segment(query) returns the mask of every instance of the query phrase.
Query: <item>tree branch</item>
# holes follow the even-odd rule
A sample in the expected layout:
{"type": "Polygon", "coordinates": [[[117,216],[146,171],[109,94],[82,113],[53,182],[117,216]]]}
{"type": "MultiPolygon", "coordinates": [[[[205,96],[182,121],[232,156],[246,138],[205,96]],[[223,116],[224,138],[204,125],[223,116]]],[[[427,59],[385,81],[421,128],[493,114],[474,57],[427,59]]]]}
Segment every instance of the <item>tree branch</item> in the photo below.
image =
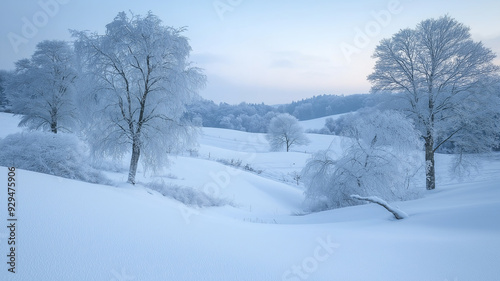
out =
{"type": "Polygon", "coordinates": [[[351,195],[350,197],[354,199],[366,201],[377,204],[383,207],[388,211],[392,213],[396,219],[401,220],[399,219],[404,219],[409,217],[406,213],[398,209],[391,206],[385,201],[378,197],[374,196],[366,197],[362,197],[358,195],[351,195]]]}

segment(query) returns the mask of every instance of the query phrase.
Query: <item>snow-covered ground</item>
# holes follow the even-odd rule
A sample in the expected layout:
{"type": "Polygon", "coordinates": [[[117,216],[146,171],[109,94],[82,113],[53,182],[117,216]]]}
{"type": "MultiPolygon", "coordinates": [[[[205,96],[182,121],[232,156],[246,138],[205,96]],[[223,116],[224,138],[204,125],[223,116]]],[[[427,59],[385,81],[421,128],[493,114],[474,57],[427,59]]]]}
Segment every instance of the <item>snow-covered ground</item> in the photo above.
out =
{"type": "Polygon", "coordinates": [[[304,128],[309,129],[320,129],[324,127],[325,125],[326,119],[331,118],[334,120],[339,118],[339,117],[351,114],[353,113],[343,113],[345,114],[340,114],[322,117],[309,120],[299,121],[299,122],[304,128]]]}
{"type": "MultiPolygon", "coordinates": [[[[295,172],[299,172],[312,152],[330,146],[338,148],[341,138],[310,134],[311,144],[305,147],[295,147],[292,152],[268,152],[268,145],[263,135],[221,129],[205,128],[199,141],[198,156],[175,156],[169,168],[157,175],[139,173],[137,186],[122,184],[111,186],[90,184],[17,169],[16,210],[16,274],[8,273],[9,233],[7,218],[7,168],[0,166],[0,220],[3,226],[0,231],[0,280],[42,281],[47,280],[232,280],[402,280],[429,281],[500,280],[500,155],[482,159],[483,165],[477,176],[458,182],[442,176],[436,191],[425,192],[425,197],[417,200],[391,203],[409,215],[408,219],[396,220],[380,206],[372,204],[302,215],[303,187],[293,182],[295,172]],[[143,187],[146,182],[160,179],[165,182],[194,188],[231,201],[231,205],[207,208],[188,207],[143,187]]],[[[11,125],[16,117],[0,113],[1,137],[19,129],[11,125]]],[[[449,157],[440,154],[437,160],[439,174],[446,174],[449,157]]],[[[126,181],[126,174],[109,173],[116,182],[126,181]]]]}

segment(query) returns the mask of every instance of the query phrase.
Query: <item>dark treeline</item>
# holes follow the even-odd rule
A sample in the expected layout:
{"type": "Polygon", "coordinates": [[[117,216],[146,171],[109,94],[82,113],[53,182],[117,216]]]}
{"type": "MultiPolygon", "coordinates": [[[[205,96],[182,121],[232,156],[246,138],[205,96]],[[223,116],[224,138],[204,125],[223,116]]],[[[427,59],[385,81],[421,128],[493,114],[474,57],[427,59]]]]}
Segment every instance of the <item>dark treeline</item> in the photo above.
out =
{"type": "Polygon", "coordinates": [[[373,102],[371,96],[367,94],[357,94],[348,96],[323,95],[297,101],[288,104],[272,106],[263,104],[257,104],[241,103],[237,105],[230,105],[226,103],[215,104],[213,101],[201,99],[188,106],[188,118],[205,127],[211,127],[232,129],[250,132],[266,132],[270,120],[279,113],[288,113],[300,120],[307,120],[332,115],[356,111],[361,108],[365,107],[373,102]]]}
{"type": "Polygon", "coordinates": [[[5,83],[10,73],[4,70],[0,70],[0,111],[6,111],[8,107],[8,102],[5,93],[5,83]]]}
{"type": "Polygon", "coordinates": [[[299,101],[293,102],[290,104],[280,106],[279,110],[290,114],[302,121],[326,116],[339,114],[356,111],[361,108],[366,106],[370,99],[368,94],[358,94],[354,95],[345,96],[329,95],[321,95],[299,101]]]}

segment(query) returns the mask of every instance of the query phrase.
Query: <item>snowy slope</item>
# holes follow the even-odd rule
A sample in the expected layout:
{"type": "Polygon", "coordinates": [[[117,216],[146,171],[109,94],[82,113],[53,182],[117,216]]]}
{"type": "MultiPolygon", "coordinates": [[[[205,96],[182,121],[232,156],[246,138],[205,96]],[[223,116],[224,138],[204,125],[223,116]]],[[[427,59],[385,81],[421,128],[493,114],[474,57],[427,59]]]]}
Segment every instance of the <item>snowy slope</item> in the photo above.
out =
{"type": "Polygon", "coordinates": [[[339,117],[351,114],[353,113],[342,113],[344,114],[340,114],[322,117],[308,120],[300,121],[299,122],[302,126],[303,127],[307,129],[320,129],[324,127],[326,119],[331,118],[334,120],[338,119],[339,117]]]}
{"type": "MultiPolygon", "coordinates": [[[[500,155],[492,159],[483,159],[484,165],[478,176],[456,183],[443,176],[437,189],[418,200],[393,203],[410,215],[409,219],[397,221],[381,207],[371,204],[299,216],[303,197],[302,187],[279,179],[279,175],[300,171],[310,153],[331,144],[337,147],[341,140],[332,136],[309,135],[313,143],[289,153],[270,153],[261,135],[226,130],[205,128],[201,137],[198,157],[181,156],[174,158],[169,169],[158,175],[138,174],[138,186],[121,184],[117,187],[89,184],[21,170],[15,175],[18,183],[17,274],[7,272],[7,227],[0,228],[0,280],[232,280],[472,280],[499,280],[500,242],[500,155]],[[205,208],[192,208],[143,188],[141,184],[160,177],[165,181],[198,189],[233,201],[233,206],[205,208]],[[264,170],[259,174],[219,163],[218,159],[238,159],[254,168],[264,170]]],[[[7,224],[6,186],[0,196],[0,222],[7,224]]],[[[438,159],[438,171],[445,172],[449,157],[441,155],[438,159]]],[[[0,183],[7,183],[7,168],[0,166],[0,183]]],[[[10,116],[0,113],[0,124],[4,124],[10,116]]]]}

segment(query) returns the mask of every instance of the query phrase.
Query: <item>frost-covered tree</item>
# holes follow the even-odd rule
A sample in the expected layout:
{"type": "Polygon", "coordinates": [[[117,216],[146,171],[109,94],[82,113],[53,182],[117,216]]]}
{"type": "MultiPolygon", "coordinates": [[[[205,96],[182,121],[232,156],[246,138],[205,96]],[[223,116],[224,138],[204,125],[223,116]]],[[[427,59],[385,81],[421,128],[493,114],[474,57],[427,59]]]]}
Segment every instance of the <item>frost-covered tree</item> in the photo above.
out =
{"type": "Polygon", "coordinates": [[[414,189],[413,177],[423,164],[417,154],[420,143],[419,135],[411,121],[402,114],[395,111],[386,111],[382,112],[368,112],[358,113],[347,118],[345,130],[341,134],[347,137],[344,141],[342,154],[337,155],[334,147],[315,153],[307,163],[302,173],[306,187],[306,199],[311,205],[311,210],[318,210],[336,208],[360,204],[350,196],[356,194],[363,196],[377,196],[389,201],[413,198],[417,194],[414,189]]]}
{"type": "Polygon", "coordinates": [[[0,111],[4,111],[7,110],[8,104],[8,102],[5,91],[5,85],[10,75],[10,73],[4,70],[0,70],[0,111]]]}
{"type": "Polygon", "coordinates": [[[496,79],[492,78],[499,70],[492,62],[496,55],[480,42],[474,42],[467,27],[447,15],[438,19],[430,19],[420,22],[415,29],[403,29],[388,39],[384,39],[377,47],[373,56],[377,60],[373,73],[367,77],[373,85],[372,91],[385,91],[404,95],[399,107],[414,119],[422,137],[425,141],[426,177],[426,187],[429,191],[435,188],[435,163],[434,154],[444,143],[456,140],[456,152],[480,152],[489,150],[493,145],[491,136],[498,132],[499,127],[492,117],[498,114],[500,106],[497,95],[493,86],[496,79]],[[460,146],[460,139],[464,140],[468,149],[460,146]]]}
{"type": "Polygon", "coordinates": [[[15,72],[6,84],[6,90],[7,98],[11,104],[11,112],[22,115],[20,126],[25,126],[31,129],[44,129],[56,133],[61,129],[67,131],[75,124],[76,114],[74,103],[75,90],[74,83],[77,76],[74,66],[74,53],[68,42],[53,40],[50,41],[46,40],[37,44],[35,52],[30,59],[23,59],[17,62],[15,72]]]}
{"type": "Polygon", "coordinates": [[[297,119],[289,114],[285,113],[277,116],[271,119],[266,137],[269,142],[271,146],[271,151],[276,151],[281,150],[284,146],[287,152],[289,151],[292,145],[307,145],[309,141],[297,119]]]}
{"type": "Polygon", "coordinates": [[[197,92],[205,83],[205,78],[200,69],[191,66],[189,59],[191,48],[186,37],[182,35],[183,29],[164,26],[159,18],[150,12],[145,16],[128,16],[121,11],[106,27],[106,33],[102,35],[95,33],[73,31],[76,38],[75,47],[82,67],[94,87],[88,91],[88,108],[93,112],[89,117],[88,137],[95,151],[100,151],[112,156],[120,158],[128,151],[131,155],[128,182],[134,184],[139,160],[147,167],[160,167],[166,162],[168,153],[175,151],[194,141],[195,129],[183,119],[186,104],[190,102],[197,92]]]}

